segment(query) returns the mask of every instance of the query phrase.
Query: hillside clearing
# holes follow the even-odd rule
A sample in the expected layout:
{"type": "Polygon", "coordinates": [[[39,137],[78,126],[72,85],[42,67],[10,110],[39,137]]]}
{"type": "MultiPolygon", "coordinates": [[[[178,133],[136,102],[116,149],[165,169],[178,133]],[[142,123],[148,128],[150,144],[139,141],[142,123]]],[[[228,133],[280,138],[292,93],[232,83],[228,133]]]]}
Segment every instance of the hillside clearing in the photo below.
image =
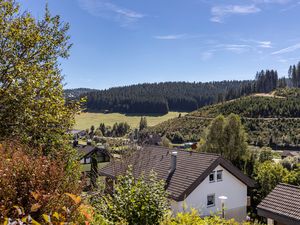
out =
{"type": "MultiPolygon", "coordinates": [[[[76,123],[73,129],[77,129],[81,130],[89,128],[93,125],[97,127],[101,123],[105,123],[103,124],[111,126],[115,123],[126,122],[133,128],[137,128],[139,125],[140,120],[141,116],[145,116],[147,119],[148,126],[153,126],[170,119],[178,117],[180,113],[180,112],[169,112],[168,114],[162,115],[157,115],[153,114],[149,115],[131,115],[116,113],[111,113],[107,114],[101,113],[91,113],[87,112],[89,113],[80,113],[82,114],[76,116],[76,123]]],[[[188,113],[185,113],[181,112],[182,117],[188,113]]]]}

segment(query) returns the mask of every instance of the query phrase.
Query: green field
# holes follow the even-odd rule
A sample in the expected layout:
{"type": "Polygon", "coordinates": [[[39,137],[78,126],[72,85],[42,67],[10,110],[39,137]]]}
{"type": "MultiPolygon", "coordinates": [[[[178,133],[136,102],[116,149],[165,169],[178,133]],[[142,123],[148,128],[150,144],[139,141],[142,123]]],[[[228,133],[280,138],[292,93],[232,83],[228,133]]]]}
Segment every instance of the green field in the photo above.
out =
{"type": "MultiPolygon", "coordinates": [[[[115,123],[123,122],[127,122],[132,128],[138,128],[141,116],[142,115],[128,115],[117,113],[111,113],[107,114],[101,113],[80,113],[82,114],[76,116],[76,123],[74,127],[74,129],[78,129],[83,130],[89,128],[93,125],[97,127],[98,127],[100,123],[105,123],[103,124],[108,125],[112,126],[115,123]]],[[[148,126],[153,126],[172,118],[178,117],[179,113],[180,112],[169,112],[168,114],[164,115],[145,115],[147,118],[148,126]]],[[[186,114],[187,113],[182,113],[181,112],[182,116],[186,114]]]]}

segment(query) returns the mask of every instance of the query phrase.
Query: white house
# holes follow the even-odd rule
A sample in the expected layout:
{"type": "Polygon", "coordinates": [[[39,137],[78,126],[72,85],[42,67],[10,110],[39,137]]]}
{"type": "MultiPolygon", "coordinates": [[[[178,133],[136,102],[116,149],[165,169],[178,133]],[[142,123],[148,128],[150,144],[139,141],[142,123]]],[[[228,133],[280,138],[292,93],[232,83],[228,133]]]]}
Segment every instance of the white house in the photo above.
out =
{"type": "MultiPolygon", "coordinates": [[[[152,169],[156,172],[159,179],[165,180],[166,184],[166,189],[170,195],[172,211],[175,213],[194,208],[198,210],[203,217],[222,212],[222,201],[224,202],[225,218],[233,218],[239,221],[245,220],[247,215],[247,187],[254,187],[255,183],[227,160],[216,154],[204,153],[182,150],[174,150],[167,148],[155,146],[147,146],[140,150],[129,159],[127,163],[132,164],[135,176],[137,176],[142,172],[149,173],[152,169]]],[[[100,171],[101,175],[114,179],[117,175],[122,174],[127,166],[125,166],[119,162],[111,163],[100,171]]]]}

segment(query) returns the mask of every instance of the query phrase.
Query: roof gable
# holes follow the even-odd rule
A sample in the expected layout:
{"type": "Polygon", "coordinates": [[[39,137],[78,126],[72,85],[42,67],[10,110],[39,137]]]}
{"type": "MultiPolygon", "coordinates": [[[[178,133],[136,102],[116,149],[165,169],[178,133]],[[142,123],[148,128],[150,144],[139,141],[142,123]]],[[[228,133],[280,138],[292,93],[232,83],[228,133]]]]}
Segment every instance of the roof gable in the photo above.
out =
{"type": "Polygon", "coordinates": [[[296,186],[282,183],[277,185],[274,189],[257,207],[259,215],[264,216],[271,218],[275,218],[277,221],[281,221],[291,225],[300,223],[300,186],[296,186]]]}
{"type": "Polygon", "coordinates": [[[229,162],[218,155],[207,153],[200,153],[191,151],[177,150],[154,146],[145,147],[129,159],[128,162],[122,165],[119,163],[112,163],[105,167],[100,172],[100,174],[112,177],[122,174],[126,169],[128,164],[132,164],[134,176],[138,176],[144,171],[146,175],[153,169],[157,174],[158,178],[166,181],[167,190],[170,194],[170,197],[177,201],[182,201],[219,165],[226,169],[238,179],[248,186],[253,187],[255,183],[229,162]],[[169,172],[171,168],[171,151],[177,151],[177,162],[176,169],[170,176],[169,172]]]}

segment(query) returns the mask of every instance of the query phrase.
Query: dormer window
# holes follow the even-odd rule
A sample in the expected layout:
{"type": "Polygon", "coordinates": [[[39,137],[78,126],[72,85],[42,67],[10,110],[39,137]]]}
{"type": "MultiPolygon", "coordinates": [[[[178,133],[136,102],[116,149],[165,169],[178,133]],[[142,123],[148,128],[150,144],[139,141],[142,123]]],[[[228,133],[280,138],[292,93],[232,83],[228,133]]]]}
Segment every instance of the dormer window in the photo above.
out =
{"type": "Polygon", "coordinates": [[[211,172],[213,173],[210,173],[209,177],[209,181],[210,183],[215,182],[215,171],[211,172]]]}
{"type": "Polygon", "coordinates": [[[218,183],[220,180],[221,182],[223,177],[222,174],[222,170],[218,170],[217,173],[217,179],[218,183]]]}

